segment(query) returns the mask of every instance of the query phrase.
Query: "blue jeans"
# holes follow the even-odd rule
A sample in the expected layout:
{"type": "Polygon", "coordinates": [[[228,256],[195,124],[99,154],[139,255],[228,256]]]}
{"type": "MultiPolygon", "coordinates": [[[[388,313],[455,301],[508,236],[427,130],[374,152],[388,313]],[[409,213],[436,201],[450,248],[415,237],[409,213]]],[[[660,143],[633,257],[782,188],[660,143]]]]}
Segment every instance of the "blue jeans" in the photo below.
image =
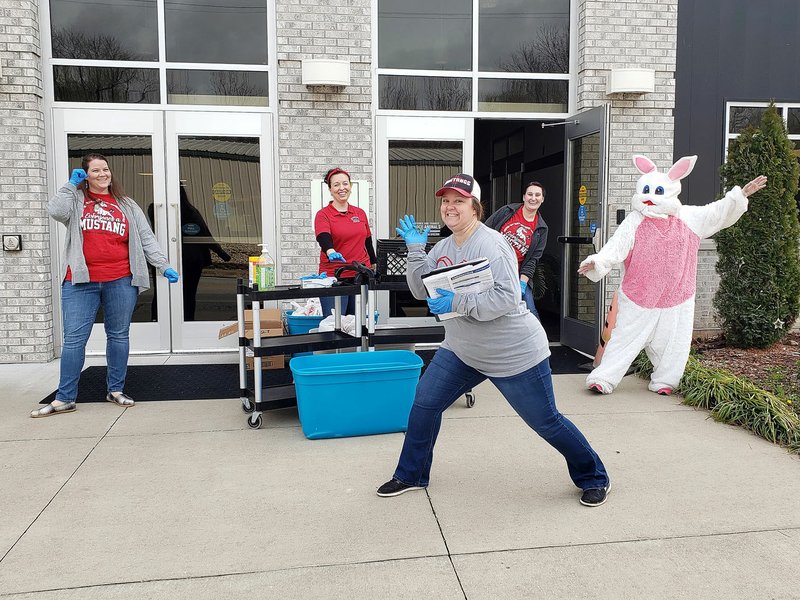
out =
{"type": "Polygon", "coordinates": [[[537,319],[541,321],[541,320],[534,304],[533,291],[529,282],[529,284],[523,296],[523,299],[528,309],[537,319]]]}
{"type": "MultiPolygon", "coordinates": [[[[355,296],[341,296],[341,314],[344,315],[350,314],[351,315],[355,315],[355,296]]],[[[334,308],[334,296],[328,296],[326,297],[320,297],[322,312],[325,317],[330,316],[334,308]]]]}
{"type": "Polygon", "coordinates": [[[59,388],[55,399],[62,402],[74,402],[77,397],[79,377],[85,361],[85,350],[99,306],[104,308],[104,327],[107,339],[106,351],[107,367],[107,388],[108,392],[123,391],[126,377],[129,348],[129,330],[139,288],[132,286],[132,278],[128,276],[114,281],[81,283],[77,284],[65,280],[62,286],[62,308],[64,335],[61,359],[59,388]]]}
{"type": "MultiPolygon", "coordinates": [[[[609,480],[602,461],[576,426],[556,409],[549,361],[546,359],[527,371],[511,377],[488,377],[525,422],[565,458],[571,480],[581,489],[605,487],[609,480]]],[[[406,484],[423,487],[428,485],[434,446],[441,424],[443,411],[463,394],[486,379],[485,375],[463,363],[453,352],[440,347],[418,383],[401,454],[394,478],[406,484]]]]}

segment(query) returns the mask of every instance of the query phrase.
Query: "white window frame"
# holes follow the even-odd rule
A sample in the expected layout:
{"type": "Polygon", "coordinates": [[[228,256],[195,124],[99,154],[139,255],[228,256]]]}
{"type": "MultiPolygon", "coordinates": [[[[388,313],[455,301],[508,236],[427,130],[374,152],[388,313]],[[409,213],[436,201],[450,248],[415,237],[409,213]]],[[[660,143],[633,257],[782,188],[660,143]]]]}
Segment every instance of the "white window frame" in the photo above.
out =
{"type": "Polygon", "coordinates": [[[130,61],[73,59],[53,58],[52,53],[50,8],[49,0],[39,0],[39,13],[41,17],[41,48],[44,66],[43,73],[46,104],[51,107],[66,108],[85,108],[89,106],[100,109],[109,108],[116,110],[154,110],[220,112],[275,112],[277,101],[276,67],[277,63],[277,29],[275,15],[275,0],[266,0],[267,20],[268,64],[197,63],[171,62],[166,60],[165,35],[166,30],[164,5],[166,0],[157,0],[158,53],[160,58],[155,61],[130,61]],[[56,101],[54,97],[53,66],[78,66],[140,68],[159,71],[159,103],[144,104],[85,102],[70,102],[56,101]],[[167,70],[183,70],[244,71],[267,73],[268,106],[181,104],[168,103],[167,86],[167,70]]]}
{"type": "Polygon", "coordinates": [[[390,116],[439,116],[526,120],[556,120],[563,119],[575,112],[576,100],[576,93],[577,11],[577,0],[569,0],[569,30],[570,72],[565,74],[557,73],[536,73],[492,72],[482,71],[478,69],[479,51],[479,22],[480,0],[472,0],[472,64],[470,70],[450,71],[380,68],[378,53],[378,0],[372,3],[372,22],[374,23],[372,41],[373,71],[373,106],[376,114],[390,116]],[[383,75],[417,76],[470,79],[472,84],[471,111],[392,110],[379,108],[379,78],[383,75]],[[560,80],[568,82],[568,93],[567,110],[563,112],[518,112],[478,111],[478,85],[480,79],[560,80]]]}
{"type": "MultiPolygon", "coordinates": [[[[739,137],[739,133],[730,132],[730,117],[731,109],[735,107],[748,107],[765,108],[769,106],[769,101],[754,102],[730,101],[725,104],[724,139],[724,145],[723,162],[727,160],[728,148],[731,141],[739,137]]],[[[788,113],[789,109],[795,109],[800,110],[800,102],[776,102],[775,106],[782,118],[785,126],[788,126],[788,113]]],[[[800,140],[800,134],[788,134],[788,138],[794,142],[800,140]]]]}

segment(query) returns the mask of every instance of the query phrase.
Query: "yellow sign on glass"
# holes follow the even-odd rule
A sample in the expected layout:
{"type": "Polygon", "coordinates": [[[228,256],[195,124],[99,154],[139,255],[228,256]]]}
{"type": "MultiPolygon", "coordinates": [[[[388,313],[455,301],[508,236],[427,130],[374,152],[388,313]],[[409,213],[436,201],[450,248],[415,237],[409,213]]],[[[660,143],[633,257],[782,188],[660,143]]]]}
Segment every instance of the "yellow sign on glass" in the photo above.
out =
{"type": "Polygon", "coordinates": [[[214,199],[218,202],[226,202],[230,199],[232,194],[230,185],[224,182],[218,182],[213,184],[212,189],[212,195],[214,199]]]}
{"type": "Polygon", "coordinates": [[[579,189],[578,200],[580,205],[585,205],[585,204],[587,200],[587,189],[585,185],[581,185],[579,189]]]}

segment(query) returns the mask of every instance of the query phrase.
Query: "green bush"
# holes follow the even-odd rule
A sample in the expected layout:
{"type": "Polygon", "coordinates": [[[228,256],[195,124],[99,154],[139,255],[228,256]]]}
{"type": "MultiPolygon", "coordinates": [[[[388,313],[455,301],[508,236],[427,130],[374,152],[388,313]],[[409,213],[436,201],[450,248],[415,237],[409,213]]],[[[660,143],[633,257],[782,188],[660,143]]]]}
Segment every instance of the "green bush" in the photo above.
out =
{"type": "Polygon", "coordinates": [[[716,234],[718,256],[717,271],[722,279],[713,302],[718,312],[726,343],[740,347],[766,347],[783,337],[796,320],[800,306],[800,228],[795,197],[798,189],[798,163],[781,117],[771,104],[757,129],[750,128],[730,143],[726,162],[722,169],[723,182],[726,190],[738,185],[743,185],[762,173],[768,177],[767,187],[750,197],[748,210],[736,224],[716,234]]]}

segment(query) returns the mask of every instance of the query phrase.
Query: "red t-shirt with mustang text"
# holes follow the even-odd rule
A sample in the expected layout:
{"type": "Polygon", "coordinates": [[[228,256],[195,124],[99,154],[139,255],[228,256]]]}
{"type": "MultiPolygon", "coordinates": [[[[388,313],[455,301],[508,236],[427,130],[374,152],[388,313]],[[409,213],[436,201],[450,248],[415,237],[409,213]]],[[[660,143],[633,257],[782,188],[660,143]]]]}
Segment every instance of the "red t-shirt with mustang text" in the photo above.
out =
{"type": "MultiPolygon", "coordinates": [[[[327,206],[319,210],[316,215],[314,224],[315,236],[325,232],[331,235],[334,249],[342,255],[346,262],[359,262],[370,267],[370,261],[365,244],[367,238],[372,237],[365,210],[349,204],[347,212],[341,212],[335,208],[334,203],[330,202],[327,206]]],[[[330,262],[325,252],[320,252],[319,273],[325,272],[328,276],[333,276],[336,269],[342,266],[342,262],[330,262]]],[[[350,277],[354,275],[353,271],[342,272],[341,276],[350,277]]]]}
{"type": "MultiPolygon", "coordinates": [[[[129,223],[114,197],[108,194],[92,194],[91,198],[85,196],[81,228],[83,236],[83,251],[91,282],[108,282],[131,275],[129,256],[129,223]]],[[[71,281],[71,271],[67,269],[66,279],[71,281]]]]}
{"type": "Polygon", "coordinates": [[[508,221],[501,227],[500,232],[509,243],[516,253],[518,261],[518,267],[521,267],[524,258],[530,247],[532,236],[538,221],[538,210],[532,221],[528,221],[524,216],[522,207],[520,207],[508,221]]]}

